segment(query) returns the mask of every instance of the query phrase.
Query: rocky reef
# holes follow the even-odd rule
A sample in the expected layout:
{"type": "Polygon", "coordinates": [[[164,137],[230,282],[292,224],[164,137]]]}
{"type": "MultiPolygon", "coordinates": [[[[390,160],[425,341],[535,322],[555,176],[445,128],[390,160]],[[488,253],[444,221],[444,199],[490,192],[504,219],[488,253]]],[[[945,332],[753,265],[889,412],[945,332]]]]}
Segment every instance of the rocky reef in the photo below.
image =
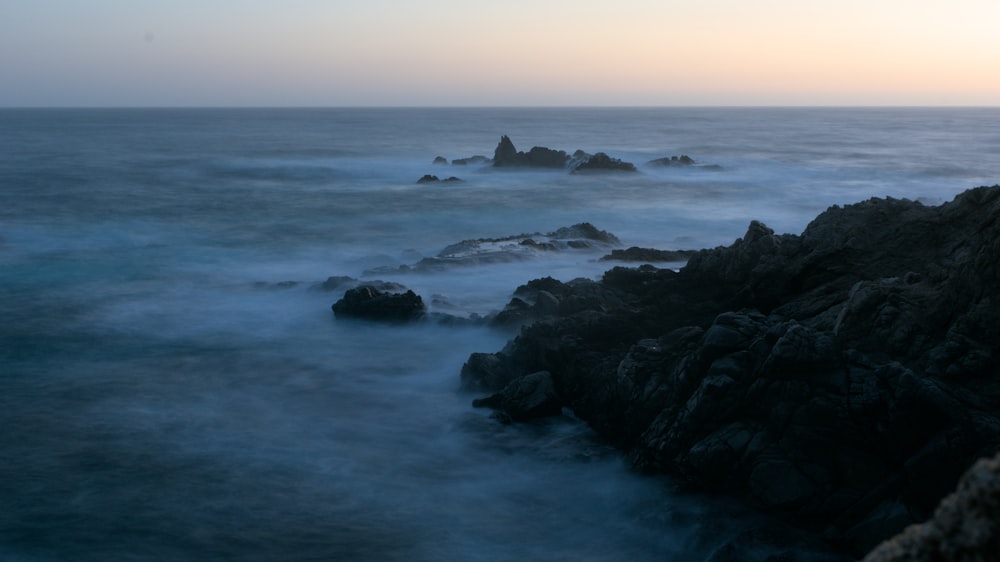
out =
{"type": "Polygon", "coordinates": [[[476,404],[496,408],[502,420],[515,421],[570,409],[607,440],[626,451],[636,468],[676,475],[695,488],[738,496],[748,503],[814,531],[858,556],[911,523],[925,520],[975,459],[1000,452],[1000,186],[971,189],[940,207],[887,197],[829,209],[812,221],[801,235],[777,234],[757,221],[733,245],[695,252],[681,270],[614,267],[600,281],[539,279],[522,287],[499,318],[524,324],[519,335],[497,353],[474,353],[462,369],[462,387],[490,396],[476,404]]]}
{"type": "Polygon", "coordinates": [[[447,246],[434,256],[426,257],[411,265],[377,268],[366,271],[366,274],[383,274],[388,273],[437,271],[453,267],[494,263],[512,262],[532,258],[543,252],[606,249],[621,245],[620,241],[613,234],[599,229],[589,223],[580,223],[546,233],[525,233],[496,238],[485,238],[465,240],[447,246]]]}
{"type": "MultiPolygon", "coordinates": [[[[465,166],[476,164],[489,165],[495,168],[526,168],[563,169],[575,174],[601,172],[637,172],[638,168],[632,163],[610,156],[605,151],[592,154],[577,149],[571,156],[565,151],[536,145],[526,152],[518,150],[508,135],[502,135],[496,147],[492,158],[480,155],[451,160],[451,164],[465,166]]],[[[648,161],[646,165],[652,168],[695,168],[711,170],[721,170],[721,166],[701,164],[686,155],[674,155],[648,161]]],[[[436,165],[447,164],[448,160],[442,156],[436,156],[432,163],[436,165]]],[[[430,178],[430,173],[423,178],[430,178]]]]}

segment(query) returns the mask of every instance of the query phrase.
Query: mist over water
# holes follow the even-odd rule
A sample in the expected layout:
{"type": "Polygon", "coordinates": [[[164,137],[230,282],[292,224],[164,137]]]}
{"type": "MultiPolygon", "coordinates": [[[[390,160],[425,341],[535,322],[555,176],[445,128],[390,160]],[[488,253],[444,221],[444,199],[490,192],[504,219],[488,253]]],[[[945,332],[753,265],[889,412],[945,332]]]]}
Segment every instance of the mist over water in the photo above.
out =
{"type": "Polygon", "coordinates": [[[391,326],[334,319],[329,306],[343,294],[315,288],[332,274],[396,281],[414,289],[438,311],[462,316],[500,310],[518,285],[540,276],[598,278],[611,264],[597,261],[603,250],[546,254],[534,259],[421,272],[387,273],[465,239],[548,231],[585,221],[617,235],[624,244],[683,250],[731,243],[755,218],[780,231],[797,233],[825,207],[886,195],[941,202],[970,187],[1000,182],[1000,112],[992,109],[384,109],[354,110],[0,110],[0,373],[0,559],[9,560],[285,559],[538,560],[700,559],[759,519],[728,502],[680,493],[669,479],[639,476],[574,418],[503,427],[458,391],[460,366],[472,351],[496,351],[512,334],[488,329],[434,324],[391,326]],[[491,156],[500,134],[509,134],[521,151],[539,145],[566,150],[602,151],[639,165],[639,174],[591,175],[431,165],[433,157],[491,156]],[[647,160],[684,153],[721,171],[645,167],[647,160]],[[427,174],[461,177],[463,183],[416,185],[427,174]]]}

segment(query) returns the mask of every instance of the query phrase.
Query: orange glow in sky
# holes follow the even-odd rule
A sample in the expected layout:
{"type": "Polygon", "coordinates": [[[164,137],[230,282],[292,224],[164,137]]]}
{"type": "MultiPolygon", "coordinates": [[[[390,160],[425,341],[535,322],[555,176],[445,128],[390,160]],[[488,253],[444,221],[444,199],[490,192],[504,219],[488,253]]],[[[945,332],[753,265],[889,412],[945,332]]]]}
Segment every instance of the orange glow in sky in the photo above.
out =
{"type": "Polygon", "coordinates": [[[1000,105],[1000,3],[996,0],[841,0],[674,1],[622,0],[617,3],[551,0],[487,2],[449,0],[285,1],[36,0],[0,3],[0,106],[158,106],[499,105],[1000,105]]]}

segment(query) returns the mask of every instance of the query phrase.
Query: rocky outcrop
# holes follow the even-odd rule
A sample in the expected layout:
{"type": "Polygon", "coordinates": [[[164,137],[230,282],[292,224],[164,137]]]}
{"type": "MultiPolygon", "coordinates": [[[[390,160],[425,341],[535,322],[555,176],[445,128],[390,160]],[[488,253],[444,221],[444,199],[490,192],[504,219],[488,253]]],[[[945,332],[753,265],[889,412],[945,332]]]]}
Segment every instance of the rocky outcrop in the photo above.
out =
{"type": "Polygon", "coordinates": [[[379,275],[389,273],[420,271],[436,271],[452,267],[490,263],[502,263],[530,259],[544,252],[601,250],[620,245],[620,241],[613,234],[599,229],[589,223],[581,223],[567,227],[563,227],[548,233],[526,233],[496,238],[483,238],[463,241],[447,246],[435,256],[424,258],[414,264],[395,267],[379,268],[366,271],[366,275],[379,275]]]}
{"type": "Polygon", "coordinates": [[[695,487],[733,494],[760,508],[817,531],[859,555],[908,524],[924,519],[975,458],[1000,451],[1000,208],[1000,186],[972,189],[939,208],[899,199],[875,199],[825,211],[799,235],[778,235],[757,221],[733,245],[696,252],[679,272],[648,266],[610,269],[601,281],[545,282],[519,296],[522,322],[536,319],[499,353],[474,355],[462,370],[464,387],[498,393],[524,375],[545,371],[552,377],[555,399],[628,454],[638,468],[677,475],[695,487]]]}
{"type": "Polygon", "coordinates": [[[442,179],[435,175],[426,174],[419,179],[415,182],[419,184],[432,183],[454,183],[463,182],[460,178],[452,176],[442,179]]]}
{"type": "Polygon", "coordinates": [[[605,171],[617,171],[636,172],[637,170],[634,164],[613,158],[602,152],[598,152],[573,168],[574,173],[584,172],[605,171]]]}
{"type": "Polygon", "coordinates": [[[721,166],[712,164],[703,164],[698,162],[686,155],[682,155],[678,156],[674,156],[664,157],[651,160],[646,163],[647,166],[659,168],[691,168],[710,171],[720,171],[724,169],[721,166]]]}
{"type": "Polygon", "coordinates": [[[651,263],[674,262],[683,262],[690,258],[695,252],[690,250],[662,250],[632,246],[626,249],[616,249],[611,251],[611,253],[600,258],[601,261],[640,262],[651,263]]]}
{"type": "Polygon", "coordinates": [[[439,156],[435,157],[432,163],[436,165],[444,165],[448,164],[448,160],[442,156],[439,156]]]}
{"type": "Polygon", "coordinates": [[[493,167],[531,167],[554,168],[564,168],[569,158],[566,152],[537,146],[532,148],[528,153],[517,151],[509,136],[503,135],[494,152],[493,167]]]}
{"type": "Polygon", "coordinates": [[[551,375],[544,371],[519,377],[505,386],[501,391],[491,396],[473,401],[473,407],[487,407],[495,409],[495,415],[501,422],[508,423],[514,421],[526,421],[541,417],[556,415],[561,412],[561,404],[556,397],[551,375]]]}
{"type": "Polygon", "coordinates": [[[653,166],[666,167],[682,167],[695,165],[696,163],[693,159],[686,155],[676,156],[659,158],[650,161],[646,164],[653,166]]]}
{"type": "Polygon", "coordinates": [[[332,305],[332,309],[337,317],[350,317],[384,321],[401,322],[416,320],[424,315],[426,308],[421,297],[417,295],[411,290],[401,293],[383,292],[370,285],[364,285],[347,290],[342,298],[332,305]]]}
{"type": "Polygon", "coordinates": [[[536,146],[526,153],[517,151],[516,147],[507,135],[503,135],[494,151],[493,167],[526,167],[568,169],[573,172],[614,171],[638,171],[634,165],[600,152],[592,155],[577,149],[571,158],[565,151],[536,146]]]}
{"type": "Polygon", "coordinates": [[[864,562],[934,562],[938,561],[981,562],[1000,560],[1000,454],[991,458],[982,459],[963,475],[955,492],[945,498],[936,509],[933,517],[927,522],[909,527],[901,534],[883,543],[865,557],[864,562]]]}

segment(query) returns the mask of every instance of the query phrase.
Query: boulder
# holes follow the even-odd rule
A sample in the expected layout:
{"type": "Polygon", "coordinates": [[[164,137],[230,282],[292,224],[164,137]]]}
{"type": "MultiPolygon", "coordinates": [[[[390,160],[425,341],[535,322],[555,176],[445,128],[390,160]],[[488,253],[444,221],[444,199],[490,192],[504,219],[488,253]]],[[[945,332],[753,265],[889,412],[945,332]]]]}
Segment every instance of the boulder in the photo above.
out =
{"type": "Polygon", "coordinates": [[[424,315],[426,308],[421,297],[410,290],[400,293],[383,292],[370,285],[364,285],[347,290],[342,298],[332,305],[332,309],[337,317],[349,317],[387,321],[402,322],[415,320],[420,318],[424,315]]]}

